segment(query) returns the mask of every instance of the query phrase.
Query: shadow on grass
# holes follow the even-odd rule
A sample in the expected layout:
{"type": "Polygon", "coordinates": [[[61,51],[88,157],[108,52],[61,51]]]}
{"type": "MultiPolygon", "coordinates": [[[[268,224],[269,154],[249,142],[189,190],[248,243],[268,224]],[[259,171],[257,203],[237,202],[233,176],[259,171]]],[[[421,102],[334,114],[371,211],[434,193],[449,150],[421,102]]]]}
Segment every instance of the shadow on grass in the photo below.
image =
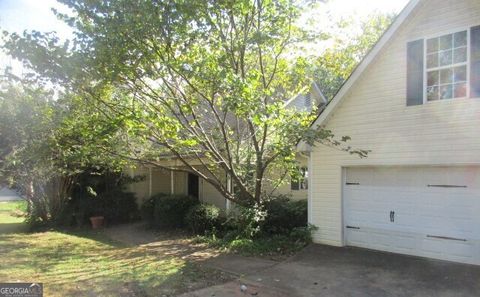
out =
{"type": "MultiPolygon", "coordinates": [[[[187,239],[171,239],[167,237],[158,241],[137,245],[133,245],[111,239],[104,230],[72,229],[48,229],[40,232],[20,233],[0,233],[0,251],[2,255],[0,266],[0,279],[7,281],[33,281],[44,282],[46,296],[149,296],[174,295],[227,281],[232,277],[211,268],[205,268],[196,261],[210,255],[197,246],[190,244],[187,239]]],[[[128,229],[124,235],[128,237],[130,232],[139,233],[128,229]]]]}
{"type": "Polygon", "coordinates": [[[25,223],[21,222],[17,223],[0,223],[0,235],[3,234],[22,233],[27,233],[29,232],[29,228],[25,223]]]}
{"type": "Polygon", "coordinates": [[[84,228],[54,228],[50,230],[66,235],[78,237],[88,240],[92,240],[103,244],[112,247],[119,248],[123,248],[128,246],[124,243],[113,239],[105,235],[104,229],[94,230],[86,227],[84,228]]]}

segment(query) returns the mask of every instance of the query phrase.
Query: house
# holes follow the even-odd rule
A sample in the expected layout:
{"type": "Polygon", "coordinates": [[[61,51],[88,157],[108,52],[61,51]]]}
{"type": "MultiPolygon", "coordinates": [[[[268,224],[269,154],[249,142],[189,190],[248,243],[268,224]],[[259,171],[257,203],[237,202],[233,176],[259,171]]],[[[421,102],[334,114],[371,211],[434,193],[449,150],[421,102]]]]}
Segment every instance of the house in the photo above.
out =
{"type": "Polygon", "coordinates": [[[300,151],[308,152],[309,192],[309,222],[319,227],[314,236],[314,242],[337,246],[353,246],[391,252],[480,265],[480,0],[411,0],[401,13],[319,116],[313,125],[331,129],[336,136],[349,135],[352,139],[349,145],[355,148],[370,150],[368,157],[363,159],[324,145],[309,147],[302,142],[299,146],[300,151]]]}
{"type": "MultiPolygon", "coordinates": [[[[138,175],[145,176],[145,180],[130,185],[130,190],[135,193],[140,204],[147,198],[159,193],[165,193],[194,196],[203,202],[215,205],[222,209],[229,209],[229,201],[213,186],[202,178],[192,173],[180,171],[166,170],[153,166],[138,166],[128,170],[130,175],[134,176],[138,175]]],[[[287,195],[295,200],[307,199],[308,194],[307,169],[307,159],[304,155],[299,153],[297,158],[301,166],[300,170],[303,176],[300,180],[287,182],[276,187],[275,194],[280,194],[287,195]]],[[[326,105],[327,100],[320,90],[316,83],[312,83],[310,90],[306,90],[306,94],[300,94],[285,102],[285,108],[293,108],[299,111],[311,111],[314,105],[321,109],[326,105]]],[[[179,169],[186,168],[180,161],[172,157],[166,157],[161,163],[164,167],[179,169]]],[[[207,172],[199,163],[196,168],[205,173],[207,172]]],[[[226,176],[223,182],[227,184],[226,176]]]]}

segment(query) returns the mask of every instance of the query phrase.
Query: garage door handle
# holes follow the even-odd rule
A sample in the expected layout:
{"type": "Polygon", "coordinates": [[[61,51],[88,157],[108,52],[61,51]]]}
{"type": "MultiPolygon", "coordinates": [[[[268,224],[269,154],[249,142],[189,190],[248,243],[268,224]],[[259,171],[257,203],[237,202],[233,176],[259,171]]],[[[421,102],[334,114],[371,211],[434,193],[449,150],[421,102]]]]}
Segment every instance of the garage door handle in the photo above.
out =
{"type": "Polygon", "coordinates": [[[393,222],[394,222],[395,218],[395,212],[394,211],[390,211],[390,221],[393,222]]]}
{"type": "Polygon", "coordinates": [[[440,185],[432,184],[428,184],[427,187],[433,187],[450,188],[467,188],[467,186],[465,185],[440,185]]]}
{"type": "Polygon", "coordinates": [[[427,235],[428,238],[433,238],[449,240],[457,241],[461,241],[465,242],[467,241],[466,239],[458,238],[443,236],[427,235]]]}
{"type": "Polygon", "coordinates": [[[352,226],[348,226],[347,224],[346,228],[349,229],[360,229],[360,227],[352,226]]]}

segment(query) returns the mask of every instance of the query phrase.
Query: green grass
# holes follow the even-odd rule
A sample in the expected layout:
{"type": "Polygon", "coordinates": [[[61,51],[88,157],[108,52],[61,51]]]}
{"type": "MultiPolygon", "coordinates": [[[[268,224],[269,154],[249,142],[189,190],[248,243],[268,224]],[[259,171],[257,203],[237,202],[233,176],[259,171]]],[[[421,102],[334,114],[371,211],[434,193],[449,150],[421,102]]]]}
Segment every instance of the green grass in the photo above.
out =
{"type": "Polygon", "coordinates": [[[23,232],[27,230],[27,226],[23,223],[25,218],[21,216],[26,210],[26,201],[9,201],[7,202],[0,202],[0,234],[10,233],[15,232],[23,232]]]}
{"type": "Polygon", "coordinates": [[[40,282],[44,284],[45,296],[118,296],[122,294],[129,296],[171,296],[208,283],[218,281],[221,277],[218,271],[213,271],[185,261],[179,257],[167,256],[162,252],[142,246],[129,247],[110,240],[101,232],[86,231],[78,232],[67,232],[51,231],[32,233],[26,233],[26,226],[21,222],[22,218],[13,217],[11,213],[19,207],[18,203],[0,203],[0,251],[2,258],[0,262],[0,282],[40,282]]]}

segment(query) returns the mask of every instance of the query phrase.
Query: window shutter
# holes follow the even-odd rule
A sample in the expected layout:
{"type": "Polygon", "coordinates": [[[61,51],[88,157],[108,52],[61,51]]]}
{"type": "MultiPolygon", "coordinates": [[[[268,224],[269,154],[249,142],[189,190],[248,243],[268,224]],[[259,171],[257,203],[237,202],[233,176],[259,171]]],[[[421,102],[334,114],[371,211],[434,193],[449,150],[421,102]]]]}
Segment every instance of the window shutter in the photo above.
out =
{"type": "Polygon", "coordinates": [[[470,57],[471,61],[470,68],[470,97],[480,97],[480,26],[476,26],[471,28],[471,35],[470,39],[471,43],[471,49],[470,57]]]}
{"type": "Polygon", "coordinates": [[[423,39],[407,43],[407,106],[418,105],[423,104],[423,95],[424,57],[424,43],[423,39]]]}

